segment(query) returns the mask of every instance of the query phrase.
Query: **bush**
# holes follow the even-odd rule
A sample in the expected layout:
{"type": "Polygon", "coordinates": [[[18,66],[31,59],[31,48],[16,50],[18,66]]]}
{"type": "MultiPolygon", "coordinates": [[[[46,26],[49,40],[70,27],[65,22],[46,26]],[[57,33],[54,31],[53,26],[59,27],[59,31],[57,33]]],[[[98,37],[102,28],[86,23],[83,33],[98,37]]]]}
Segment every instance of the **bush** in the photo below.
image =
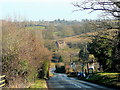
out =
{"type": "Polygon", "coordinates": [[[42,67],[42,72],[41,77],[45,79],[49,78],[49,66],[50,62],[45,60],[42,67]]]}
{"type": "Polygon", "coordinates": [[[56,67],[55,65],[56,69],[55,72],[58,73],[65,73],[66,72],[65,67],[63,63],[58,63],[57,65],[56,63],[56,67]]]}

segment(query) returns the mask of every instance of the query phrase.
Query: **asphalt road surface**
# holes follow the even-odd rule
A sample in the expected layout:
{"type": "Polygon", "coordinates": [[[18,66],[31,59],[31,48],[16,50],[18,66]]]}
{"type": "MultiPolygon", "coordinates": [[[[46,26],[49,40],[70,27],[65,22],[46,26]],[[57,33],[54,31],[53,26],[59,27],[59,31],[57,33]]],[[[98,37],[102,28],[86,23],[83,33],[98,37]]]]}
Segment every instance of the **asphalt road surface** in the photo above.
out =
{"type": "Polygon", "coordinates": [[[62,90],[60,89],[65,90],[115,90],[117,89],[113,89],[109,88],[99,85],[84,81],[76,79],[76,78],[67,77],[67,75],[65,74],[61,74],[55,73],[55,75],[48,80],[47,81],[48,86],[48,90],[60,90],[58,89],[62,90]]]}

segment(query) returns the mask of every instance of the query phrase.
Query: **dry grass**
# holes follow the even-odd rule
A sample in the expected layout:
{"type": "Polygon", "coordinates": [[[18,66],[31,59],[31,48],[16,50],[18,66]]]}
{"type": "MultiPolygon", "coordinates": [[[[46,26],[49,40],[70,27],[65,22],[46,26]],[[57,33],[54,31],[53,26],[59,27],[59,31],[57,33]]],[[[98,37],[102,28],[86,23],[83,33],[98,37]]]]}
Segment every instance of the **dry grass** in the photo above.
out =
{"type": "Polygon", "coordinates": [[[79,43],[91,42],[93,37],[91,37],[97,35],[98,32],[89,32],[91,33],[87,33],[83,34],[70,37],[65,38],[63,39],[66,43],[69,42],[81,42],[79,43]]]}
{"type": "Polygon", "coordinates": [[[99,31],[86,33],[83,34],[70,37],[64,38],[63,39],[66,43],[69,42],[73,42],[73,43],[77,42],[82,43],[91,42],[94,37],[95,36],[99,33],[102,33],[107,32],[108,33],[109,32],[113,37],[113,32],[116,32],[118,30],[116,29],[111,29],[107,30],[102,30],[98,32],[99,31]]]}
{"type": "Polygon", "coordinates": [[[55,68],[55,63],[50,62],[52,63],[50,63],[50,68],[55,68]]]}

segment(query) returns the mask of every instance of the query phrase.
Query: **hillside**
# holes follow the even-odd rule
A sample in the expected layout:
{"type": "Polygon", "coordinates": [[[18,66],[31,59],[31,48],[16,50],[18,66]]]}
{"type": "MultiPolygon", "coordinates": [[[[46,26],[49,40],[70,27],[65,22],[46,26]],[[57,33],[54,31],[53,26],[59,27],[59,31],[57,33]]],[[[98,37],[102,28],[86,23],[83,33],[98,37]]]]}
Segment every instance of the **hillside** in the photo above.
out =
{"type": "Polygon", "coordinates": [[[84,33],[79,35],[68,37],[60,39],[61,40],[63,40],[67,43],[71,42],[72,43],[82,43],[80,44],[91,42],[94,37],[95,36],[100,33],[111,33],[111,36],[114,35],[117,30],[118,29],[107,29],[109,30],[104,30],[93,32],[84,33]]]}
{"type": "Polygon", "coordinates": [[[63,39],[66,43],[69,42],[73,42],[73,43],[77,42],[81,43],[90,42],[93,37],[94,36],[99,32],[88,32],[90,33],[86,33],[74,36],[65,38],[63,39]]]}
{"type": "Polygon", "coordinates": [[[59,55],[57,56],[62,56],[63,57],[63,61],[66,63],[69,63],[70,62],[70,58],[71,56],[71,60],[74,61],[78,61],[79,57],[78,58],[78,54],[82,47],[85,47],[85,44],[87,44],[91,42],[92,42],[92,41],[96,35],[101,33],[108,34],[109,33],[110,34],[109,38],[113,38],[113,37],[116,33],[117,30],[115,29],[111,29],[107,30],[102,30],[98,32],[91,32],[78,35],[64,38],[62,38],[56,41],[62,40],[66,43],[67,47],[62,48],[58,48],[58,51],[55,53],[59,55]]]}

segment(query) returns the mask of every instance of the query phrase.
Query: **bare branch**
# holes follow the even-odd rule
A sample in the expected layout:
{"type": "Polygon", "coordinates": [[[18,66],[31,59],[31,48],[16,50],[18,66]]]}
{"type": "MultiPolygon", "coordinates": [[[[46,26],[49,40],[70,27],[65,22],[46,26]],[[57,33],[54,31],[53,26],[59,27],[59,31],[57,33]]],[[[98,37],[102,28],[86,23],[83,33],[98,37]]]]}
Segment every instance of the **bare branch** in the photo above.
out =
{"type": "Polygon", "coordinates": [[[119,18],[120,16],[120,1],[116,1],[118,0],[114,1],[110,0],[106,2],[107,1],[103,2],[94,0],[88,1],[90,0],[86,1],[79,3],[80,2],[73,3],[74,6],[80,8],[78,10],[74,10],[74,11],[78,11],[81,10],[79,11],[88,10],[92,10],[88,13],[92,13],[94,11],[104,11],[108,13],[109,13],[115,17],[119,18]]]}

